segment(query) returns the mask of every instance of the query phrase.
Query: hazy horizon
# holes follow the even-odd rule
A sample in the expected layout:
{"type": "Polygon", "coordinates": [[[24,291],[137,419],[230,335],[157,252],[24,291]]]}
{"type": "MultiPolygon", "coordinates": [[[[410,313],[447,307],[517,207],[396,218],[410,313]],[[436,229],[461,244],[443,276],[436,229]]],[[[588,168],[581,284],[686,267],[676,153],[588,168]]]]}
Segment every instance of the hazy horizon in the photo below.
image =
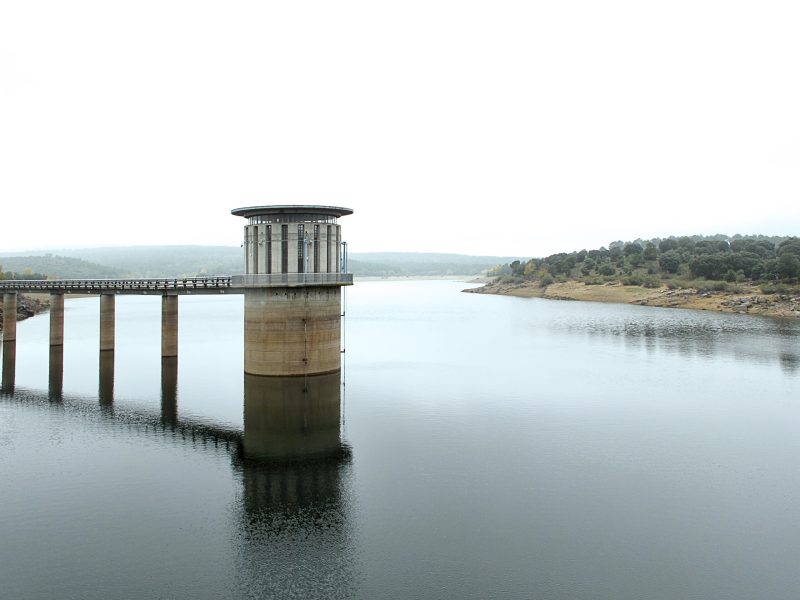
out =
{"type": "Polygon", "coordinates": [[[292,3],[195,3],[179,0],[124,5],[87,0],[5,3],[0,27],[0,197],[3,203],[1,250],[144,244],[238,245],[244,220],[230,214],[231,208],[267,204],[319,204],[351,207],[355,213],[341,220],[345,240],[358,251],[423,251],[479,255],[538,256],[606,245],[613,240],[717,233],[800,234],[800,79],[794,76],[800,66],[799,5],[785,0],[753,4],[700,0],[656,4],[621,0],[570,3],[411,1],[396,5],[360,1],[292,3]]]}

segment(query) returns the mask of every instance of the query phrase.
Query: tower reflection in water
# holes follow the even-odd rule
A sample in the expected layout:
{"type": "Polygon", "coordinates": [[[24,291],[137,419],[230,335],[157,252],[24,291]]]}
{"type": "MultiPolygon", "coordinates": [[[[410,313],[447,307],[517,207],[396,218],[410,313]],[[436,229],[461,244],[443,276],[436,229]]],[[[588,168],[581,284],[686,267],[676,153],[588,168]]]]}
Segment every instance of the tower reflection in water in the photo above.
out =
{"type": "Polygon", "coordinates": [[[243,484],[241,508],[240,584],[244,593],[278,597],[290,590],[302,591],[303,597],[347,598],[353,596],[357,580],[357,571],[350,488],[352,452],[341,438],[341,388],[340,373],[310,377],[272,378],[245,375],[244,435],[238,462],[243,484]]]}

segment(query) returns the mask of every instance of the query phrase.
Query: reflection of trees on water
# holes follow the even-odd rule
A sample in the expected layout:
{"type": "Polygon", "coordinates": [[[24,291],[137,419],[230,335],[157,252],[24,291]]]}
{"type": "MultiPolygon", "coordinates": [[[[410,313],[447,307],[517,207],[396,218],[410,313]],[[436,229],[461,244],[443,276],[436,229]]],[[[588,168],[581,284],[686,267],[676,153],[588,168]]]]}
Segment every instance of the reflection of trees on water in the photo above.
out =
{"type": "Polygon", "coordinates": [[[792,373],[797,373],[800,369],[800,355],[796,353],[782,352],[780,355],[780,360],[782,368],[787,372],[792,373]]]}
{"type": "Polygon", "coordinates": [[[548,325],[554,331],[593,337],[617,338],[627,346],[644,349],[649,352],[660,350],[677,353],[688,356],[709,357],[720,355],[728,355],[737,359],[764,362],[778,362],[787,372],[796,373],[800,356],[797,341],[800,336],[800,323],[773,318],[678,311],[674,309],[657,309],[650,315],[639,312],[634,319],[627,315],[610,315],[584,320],[557,321],[548,325]]]}

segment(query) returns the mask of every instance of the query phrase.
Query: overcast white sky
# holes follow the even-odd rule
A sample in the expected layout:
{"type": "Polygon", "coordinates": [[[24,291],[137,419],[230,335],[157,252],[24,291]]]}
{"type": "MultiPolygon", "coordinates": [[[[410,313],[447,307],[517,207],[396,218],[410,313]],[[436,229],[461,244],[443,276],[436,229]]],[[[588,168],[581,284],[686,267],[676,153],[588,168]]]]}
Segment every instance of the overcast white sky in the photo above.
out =
{"type": "Polygon", "coordinates": [[[800,3],[793,1],[492,1],[308,2],[141,0],[58,1],[0,0],[0,250],[131,244],[240,244],[244,220],[229,215],[232,208],[249,205],[307,203],[351,207],[356,213],[341,220],[351,251],[430,251],[529,256],[607,245],[611,240],[698,233],[800,234],[800,3]]]}

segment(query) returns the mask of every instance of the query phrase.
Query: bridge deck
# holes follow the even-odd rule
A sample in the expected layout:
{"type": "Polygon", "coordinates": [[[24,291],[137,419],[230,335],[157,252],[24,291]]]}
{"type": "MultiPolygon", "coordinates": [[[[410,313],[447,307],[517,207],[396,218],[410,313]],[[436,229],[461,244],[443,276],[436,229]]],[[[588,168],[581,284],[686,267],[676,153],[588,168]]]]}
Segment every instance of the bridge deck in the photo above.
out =
{"type": "Polygon", "coordinates": [[[231,276],[223,277],[161,278],[125,279],[74,279],[52,280],[8,280],[0,281],[0,292],[10,292],[84,294],[100,294],[105,293],[146,295],[147,294],[204,294],[243,293],[244,289],[231,289],[231,276]]]}
{"type": "Polygon", "coordinates": [[[106,293],[144,295],[150,294],[169,295],[220,294],[243,294],[246,288],[263,287],[291,287],[352,285],[352,273],[293,273],[288,274],[220,276],[175,278],[107,279],[9,280],[0,281],[0,292],[54,293],[73,294],[101,294],[106,293]]]}

